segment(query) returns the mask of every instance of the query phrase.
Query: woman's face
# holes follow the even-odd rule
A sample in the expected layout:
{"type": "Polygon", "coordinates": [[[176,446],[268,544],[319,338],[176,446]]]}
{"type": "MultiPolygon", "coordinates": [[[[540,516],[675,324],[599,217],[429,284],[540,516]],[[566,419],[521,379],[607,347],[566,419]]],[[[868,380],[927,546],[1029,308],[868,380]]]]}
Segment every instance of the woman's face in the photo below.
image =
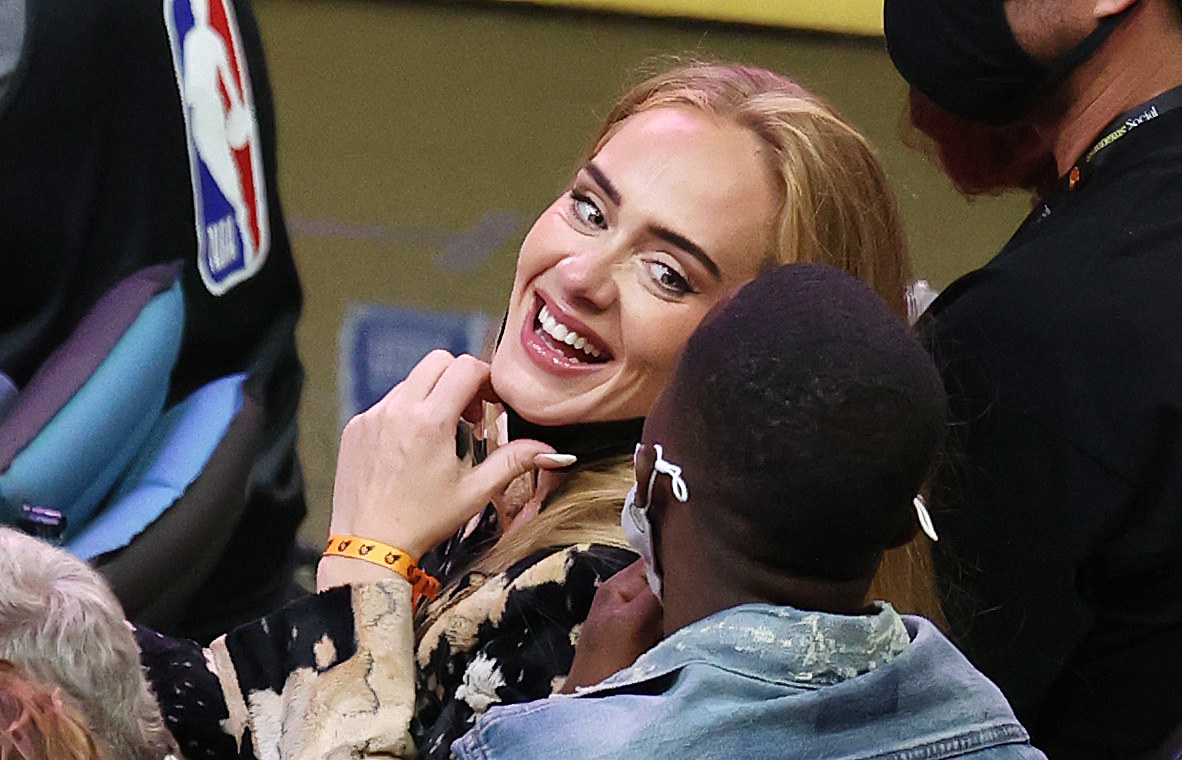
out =
{"type": "Polygon", "coordinates": [[[660,107],[629,117],[577,174],[571,187],[536,220],[520,250],[504,335],[492,362],[492,384],[500,397],[530,421],[550,425],[623,419],[645,415],[672,367],[676,354],[709,308],[733,288],[753,278],[774,247],[777,196],[759,139],[749,130],[690,109],[660,107]]]}

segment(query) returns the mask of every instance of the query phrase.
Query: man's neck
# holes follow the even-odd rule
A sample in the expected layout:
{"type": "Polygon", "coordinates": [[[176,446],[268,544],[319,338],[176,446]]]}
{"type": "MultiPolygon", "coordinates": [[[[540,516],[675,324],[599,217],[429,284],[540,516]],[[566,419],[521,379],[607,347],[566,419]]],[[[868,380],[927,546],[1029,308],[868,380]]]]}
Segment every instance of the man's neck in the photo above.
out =
{"type": "Polygon", "coordinates": [[[763,603],[789,606],[804,610],[815,610],[838,614],[856,615],[865,613],[869,578],[846,581],[826,581],[793,577],[772,569],[750,564],[739,558],[714,551],[709,554],[713,561],[703,563],[700,557],[678,558],[664,554],[665,562],[672,562],[664,574],[663,632],[666,636],[684,626],[724,610],[744,604],[763,603]]]}
{"type": "Polygon", "coordinates": [[[1034,118],[1051,142],[1060,175],[1066,173],[1087,150],[1105,126],[1122,113],[1171,88],[1182,84],[1182,39],[1175,11],[1168,3],[1142,0],[1092,57],[1077,69],[1059,89],[1058,107],[1049,104],[1047,114],[1034,113],[1034,118]]]}

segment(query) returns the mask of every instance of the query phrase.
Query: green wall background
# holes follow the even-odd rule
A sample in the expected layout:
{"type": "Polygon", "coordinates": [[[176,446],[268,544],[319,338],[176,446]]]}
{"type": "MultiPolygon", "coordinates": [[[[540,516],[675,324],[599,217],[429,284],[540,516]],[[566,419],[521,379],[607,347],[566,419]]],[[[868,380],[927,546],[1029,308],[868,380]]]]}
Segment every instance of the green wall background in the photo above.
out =
{"type": "Polygon", "coordinates": [[[613,100],[632,81],[639,66],[653,56],[681,52],[748,61],[791,74],[834,104],[875,143],[901,203],[919,275],[938,287],[989,259],[1025,214],[1030,202],[1020,195],[966,201],[924,156],[904,146],[899,137],[905,86],[892,69],[881,39],[580,13],[550,9],[483,4],[341,0],[258,0],[256,7],[268,55],[279,122],[280,185],[307,300],[298,338],[308,377],[301,416],[302,448],[311,514],[302,534],[317,543],[326,532],[339,427],[336,379],[336,335],[349,301],[373,301],[445,310],[499,312],[511,281],[516,248],[533,217],[560,191],[613,100]],[[492,248],[488,256],[438,262],[439,253],[466,240],[469,253],[492,248]],[[469,233],[484,218],[483,236],[469,233]]]}

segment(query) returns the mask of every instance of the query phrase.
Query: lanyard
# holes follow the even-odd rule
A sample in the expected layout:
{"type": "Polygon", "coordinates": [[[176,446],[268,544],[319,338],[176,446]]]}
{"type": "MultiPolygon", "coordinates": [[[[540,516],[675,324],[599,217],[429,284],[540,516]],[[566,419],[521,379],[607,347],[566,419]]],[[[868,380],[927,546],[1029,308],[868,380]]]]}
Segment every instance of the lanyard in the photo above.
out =
{"type": "Polygon", "coordinates": [[[1136,129],[1178,107],[1182,106],[1182,85],[1171,89],[1119,115],[1100,132],[1100,136],[1036,207],[1020,230],[1051,215],[1053,206],[1067,193],[1073,191],[1104,164],[1111,146],[1136,129]]]}
{"type": "Polygon", "coordinates": [[[1182,105],[1182,85],[1169,90],[1121,114],[1101,131],[1101,136],[1067,174],[1068,190],[1073,189],[1084,179],[1085,173],[1089,174],[1093,172],[1103,163],[1102,159],[1111,146],[1137,128],[1182,105]]]}

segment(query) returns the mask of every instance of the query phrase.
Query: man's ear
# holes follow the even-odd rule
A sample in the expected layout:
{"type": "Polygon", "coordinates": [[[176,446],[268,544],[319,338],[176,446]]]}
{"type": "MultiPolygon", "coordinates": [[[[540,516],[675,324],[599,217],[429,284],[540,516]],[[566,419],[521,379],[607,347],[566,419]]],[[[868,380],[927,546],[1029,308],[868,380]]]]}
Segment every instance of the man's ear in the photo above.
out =
{"type": "Polygon", "coordinates": [[[656,451],[652,444],[643,443],[638,446],[634,459],[635,475],[637,487],[635,502],[638,507],[644,508],[648,507],[648,488],[653,476],[656,460],[656,451]]]}
{"type": "MultiPolygon", "coordinates": [[[[668,510],[672,509],[685,508],[687,505],[677,500],[673,494],[669,477],[658,475],[654,484],[651,503],[647,505],[650,523],[655,525],[663,518],[668,510]]],[[[647,488],[647,479],[643,486],[647,488]]]]}
{"type": "Polygon", "coordinates": [[[889,549],[897,547],[907,543],[913,539],[920,529],[933,542],[938,541],[938,535],[930,513],[927,508],[926,500],[922,494],[917,494],[912,501],[911,519],[906,521],[899,531],[885,547],[889,549]]]}
{"type": "MultiPolygon", "coordinates": [[[[654,484],[652,501],[647,506],[647,514],[653,543],[654,565],[655,569],[659,575],[664,576],[664,553],[665,547],[662,542],[663,531],[672,510],[687,510],[687,504],[680,502],[674,497],[669,478],[658,475],[654,484]]],[[[683,518],[687,515],[684,512],[676,517],[683,518]]],[[[647,479],[642,487],[647,488],[647,479]]]]}

